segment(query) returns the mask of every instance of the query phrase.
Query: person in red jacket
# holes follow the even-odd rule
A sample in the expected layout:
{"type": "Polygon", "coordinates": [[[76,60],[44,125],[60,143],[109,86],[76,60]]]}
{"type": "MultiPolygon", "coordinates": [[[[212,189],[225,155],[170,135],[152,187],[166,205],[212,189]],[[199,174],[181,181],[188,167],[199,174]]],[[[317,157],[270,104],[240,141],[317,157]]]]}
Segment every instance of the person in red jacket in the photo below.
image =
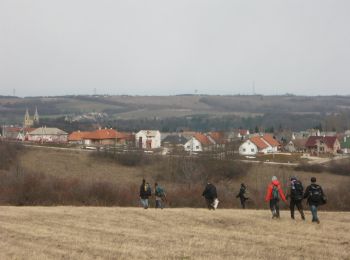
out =
{"type": "Polygon", "coordinates": [[[287,201],[280,184],[280,183],[275,175],[272,178],[272,182],[269,184],[266,195],[265,200],[270,203],[270,207],[272,214],[272,218],[278,218],[280,217],[279,210],[279,202],[280,198],[285,202],[287,203],[287,201]]]}

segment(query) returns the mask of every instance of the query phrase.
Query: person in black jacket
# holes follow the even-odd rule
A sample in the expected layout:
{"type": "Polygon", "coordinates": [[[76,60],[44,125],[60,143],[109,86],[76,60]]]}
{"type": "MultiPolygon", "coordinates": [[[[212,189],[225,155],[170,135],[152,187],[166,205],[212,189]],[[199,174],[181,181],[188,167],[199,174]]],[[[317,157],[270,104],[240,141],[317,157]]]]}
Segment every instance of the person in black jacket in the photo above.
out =
{"type": "Polygon", "coordinates": [[[206,186],[204,192],[203,190],[202,196],[204,196],[205,197],[208,209],[211,210],[211,209],[215,210],[214,202],[217,198],[217,194],[216,187],[212,184],[209,181],[206,186]]]}
{"type": "Polygon", "coordinates": [[[295,207],[296,206],[301,215],[302,220],[305,220],[305,216],[303,210],[302,202],[303,198],[303,186],[300,180],[299,180],[295,177],[291,177],[290,187],[290,191],[289,192],[288,197],[290,197],[290,206],[291,218],[294,219],[294,215],[295,207]]]}
{"type": "Polygon", "coordinates": [[[140,187],[140,191],[139,193],[141,204],[145,210],[146,209],[149,207],[149,203],[148,199],[151,195],[152,192],[151,189],[150,185],[147,183],[146,182],[144,178],[140,187]]]}
{"type": "Polygon", "coordinates": [[[239,193],[237,194],[236,198],[240,198],[240,202],[243,209],[245,209],[245,203],[247,199],[248,201],[248,197],[246,195],[246,187],[244,183],[242,183],[240,189],[239,193]]]}
{"type": "Polygon", "coordinates": [[[318,206],[319,206],[326,203],[325,195],[324,194],[321,186],[317,184],[316,183],[316,178],[312,176],[311,181],[311,185],[308,186],[305,191],[303,198],[306,198],[311,210],[312,214],[312,222],[320,223],[317,213],[318,206]]]}

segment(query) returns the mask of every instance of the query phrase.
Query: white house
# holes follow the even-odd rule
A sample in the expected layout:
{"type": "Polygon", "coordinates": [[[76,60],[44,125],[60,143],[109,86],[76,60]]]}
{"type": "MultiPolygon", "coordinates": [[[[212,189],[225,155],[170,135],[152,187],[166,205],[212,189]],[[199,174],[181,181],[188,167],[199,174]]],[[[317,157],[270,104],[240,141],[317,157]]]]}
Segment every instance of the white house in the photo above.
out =
{"type": "Polygon", "coordinates": [[[159,131],[157,130],[140,130],[135,136],[135,142],[137,147],[141,149],[153,149],[160,148],[161,146],[161,135],[159,131]]]}
{"type": "Polygon", "coordinates": [[[248,140],[246,141],[240,145],[239,150],[239,154],[244,156],[251,155],[256,155],[258,152],[258,148],[252,141],[248,140]]]}
{"type": "Polygon", "coordinates": [[[39,142],[46,142],[59,143],[63,143],[67,142],[68,135],[69,134],[64,131],[57,128],[50,128],[42,127],[34,130],[28,133],[27,134],[26,138],[28,141],[39,142]]]}
{"type": "Polygon", "coordinates": [[[266,134],[262,136],[254,136],[242,144],[239,148],[239,153],[242,155],[253,155],[259,152],[259,153],[263,153],[265,154],[270,153],[274,153],[278,151],[280,144],[270,135],[266,134]],[[253,143],[255,147],[252,145],[253,143]],[[254,152],[253,150],[254,147],[254,152]],[[248,153],[250,154],[245,154],[248,153]]]}
{"type": "Polygon", "coordinates": [[[190,152],[202,152],[203,150],[203,148],[201,142],[194,137],[191,137],[189,141],[187,141],[184,145],[184,150],[190,152]]]}

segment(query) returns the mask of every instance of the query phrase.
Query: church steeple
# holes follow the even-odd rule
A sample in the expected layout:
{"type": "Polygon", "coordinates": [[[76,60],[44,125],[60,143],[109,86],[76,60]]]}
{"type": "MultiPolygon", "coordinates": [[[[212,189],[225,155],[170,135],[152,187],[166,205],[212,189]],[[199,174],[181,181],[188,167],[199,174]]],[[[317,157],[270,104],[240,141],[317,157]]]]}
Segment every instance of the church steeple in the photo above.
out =
{"type": "Polygon", "coordinates": [[[36,106],[36,108],[35,113],[33,118],[34,124],[38,124],[39,122],[39,116],[38,111],[36,106]]]}
{"type": "Polygon", "coordinates": [[[31,127],[33,124],[33,120],[30,119],[30,117],[29,112],[27,107],[26,112],[24,118],[23,127],[31,127]]]}

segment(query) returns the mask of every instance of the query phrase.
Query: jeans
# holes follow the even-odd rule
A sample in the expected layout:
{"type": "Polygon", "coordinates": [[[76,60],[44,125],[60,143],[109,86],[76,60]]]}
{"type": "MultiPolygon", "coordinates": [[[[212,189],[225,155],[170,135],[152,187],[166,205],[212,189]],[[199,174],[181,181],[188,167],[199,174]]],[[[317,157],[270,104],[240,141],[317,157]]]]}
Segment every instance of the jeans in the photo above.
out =
{"type": "Polygon", "coordinates": [[[163,209],[163,204],[161,199],[156,199],[155,204],[156,202],[156,206],[154,207],[159,208],[163,209]]]}
{"type": "Polygon", "coordinates": [[[301,215],[302,219],[304,220],[305,218],[302,205],[302,201],[301,200],[297,200],[291,199],[290,204],[290,206],[291,218],[294,219],[294,214],[295,206],[296,206],[301,215]]]}
{"type": "Polygon", "coordinates": [[[141,204],[145,210],[146,209],[150,206],[149,205],[148,199],[142,199],[141,197],[141,204]]]}
{"type": "Polygon", "coordinates": [[[312,214],[312,222],[316,222],[318,221],[317,210],[317,206],[315,205],[310,205],[310,209],[312,214]]]}
{"type": "Polygon", "coordinates": [[[271,199],[270,202],[270,209],[272,213],[274,219],[275,217],[278,218],[280,217],[279,208],[279,200],[277,199],[271,199]]]}

